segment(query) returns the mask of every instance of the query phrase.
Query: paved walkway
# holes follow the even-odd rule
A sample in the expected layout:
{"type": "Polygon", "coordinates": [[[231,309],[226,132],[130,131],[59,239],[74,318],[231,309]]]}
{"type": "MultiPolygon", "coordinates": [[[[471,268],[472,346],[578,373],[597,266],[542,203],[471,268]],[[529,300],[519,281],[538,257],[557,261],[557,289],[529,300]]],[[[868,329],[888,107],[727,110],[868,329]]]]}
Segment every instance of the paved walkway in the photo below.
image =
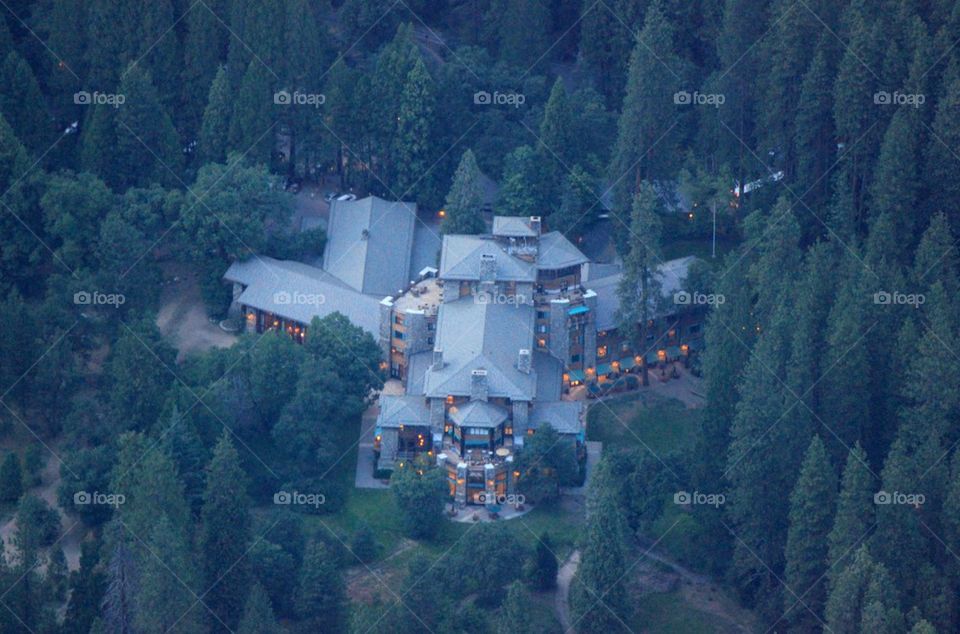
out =
{"type": "Polygon", "coordinates": [[[378,405],[374,403],[362,415],[360,439],[358,445],[358,457],[355,476],[355,487],[367,489],[388,489],[389,485],[374,477],[375,457],[373,446],[373,434],[379,409],[378,405]]]}
{"type": "Polygon", "coordinates": [[[564,632],[568,632],[571,630],[569,596],[569,592],[572,581],[577,571],[580,561],[580,551],[575,549],[559,569],[557,577],[557,585],[555,597],[555,608],[560,622],[564,632]]]}

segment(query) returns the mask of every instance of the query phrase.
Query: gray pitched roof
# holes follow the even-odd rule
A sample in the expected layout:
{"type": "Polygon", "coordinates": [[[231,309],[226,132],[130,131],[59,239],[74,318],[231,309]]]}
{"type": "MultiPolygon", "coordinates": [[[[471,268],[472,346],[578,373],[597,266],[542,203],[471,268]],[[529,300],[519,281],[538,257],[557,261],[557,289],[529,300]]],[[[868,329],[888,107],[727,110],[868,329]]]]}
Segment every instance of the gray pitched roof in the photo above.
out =
{"type": "Polygon", "coordinates": [[[542,270],[546,269],[553,270],[588,263],[588,258],[559,231],[552,231],[541,235],[537,263],[537,268],[542,270]]]}
{"type": "Polygon", "coordinates": [[[485,401],[472,401],[461,406],[450,408],[450,417],[459,427],[478,427],[493,428],[504,422],[508,418],[509,412],[504,408],[485,401]]]}
{"type": "Polygon", "coordinates": [[[492,234],[495,236],[514,237],[537,237],[538,232],[530,227],[529,222],[529,218],[524,217],[504,216],[493,216],[492,234]]]}
{"type": "Polygon", "coordinates": [[[429,410],[423,397],[404,395],[384,395],[379,398],[380,410],[377,420],[377,426],[384,428],[397,428],[401,425],[429,425],[429,410]]]}
{"type": "Polygon", "coordinates": [[[537,375],[537,388],[536,399],[543,401],[561,400],[563,363],[555,357],[545,352],[535,351],[533,355],[533,367],[537,375]]]}
{"type": "Polygon", "coordinates": [[[351,287],[363,293],[382,297],[394,294],[401,288],[405,288],[410,279],[411,259],[416,220],[416,207],[414,203],[390,202],[373,196],[354,201],[334,201],[331,205],[328,226],[328,238],[322,267],[351,287]]]}
{"type": "Polygon", "coordinates": [[[379,303],[377,299],[359,293],[321,269],[295,261],[278,260],[264,256],[256,256],[243,261],[233,262],[222,278],[245,287],[238,299],[238,303],[275,314],[284,318],[307,324],[316,316],[321,318],[334,312],[339,312],[376,337],[379,331],[379,303]]]}
{"type": "Polygon", "coordinates": [[[496,280],[501,281],[521,281],[532,282],[536,280],[536,270],[533,265],[510,255],[490,236],[457,235],[447,235],[443,237],[439,276],[443,279],[466,280],[479,280],[481,255],[493,255],[496,259],[496,280]]]}
{"type": "Polygon", "coordinates": [[[475,302],[473,297],[465,297],[443,304],[439,308],[435,347],[443,351],[444,366],[438,369],[430,368],[425,374],[424,389],[426,396],[440,398],[450,395],[470,395],[471,370],[482,369],[487,370],[488,392],[490,397],[505,397],[515,400],[531,400],[535,397],[537,381],[536,369],[526,374],[516,368],[519,349],[531,349],[534,324],[534,306],[475,302]]]}
{"type": "Polygon", "coordinates": [[[570,434],[579,433],[582,429],[582,423],[583,401],[549,401],[547,402],[536,402],[530,411],[529,422],[530,428],[537,429],[548,423],[560,433],[570,434]]]}
{"type": "MultiPolygon", "coordinates": [[[[618,288],[623,273],[617,273],[607,277],[591,280],[586,286],[597,294],[596,322],[598,330],[607,330],[616,328],[618,324],[617,313],[619,306],[618,288]]],[[[690,264],[694,261],[695,256],[687,256],[662,263],[658,269],[663,297],[671,301],[674,294],[681,290],[689,269],[690,264]]]]}

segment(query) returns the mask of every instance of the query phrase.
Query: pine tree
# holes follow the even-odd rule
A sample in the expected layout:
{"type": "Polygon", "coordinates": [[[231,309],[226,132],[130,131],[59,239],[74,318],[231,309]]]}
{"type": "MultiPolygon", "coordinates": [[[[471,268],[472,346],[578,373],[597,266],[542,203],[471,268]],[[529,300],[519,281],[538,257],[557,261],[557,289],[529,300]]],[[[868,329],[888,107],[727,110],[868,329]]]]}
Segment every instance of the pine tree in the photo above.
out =
{"type": "Polygon", "coordinates": [[[225,431],[214,450],[207,472],[207,483],[202,512],[202,533],[200,538],[205,582],[210,589],[204,600],[222,623],[215,624],[215,630],[224,623],[226,628],[235,628],[249,590],[249,568],[244,556],[250,539],[250,525],[245,474],[240,464],[239,457],[230,439],[229,432],[225,431]]]}
{"type": "Polygon", "coordinates": [[[203,112],[197,148],[199,164],[204,164],[214,162],[221,163],[225,162],[229,134],[233,112],[233,100],[230,90],[226,68],[222,66],[218,69],[209,89],[206,107],[203,112]]]}
{"type": "Polygon", "coordinates": [[[790,591],[784,593],[785,619],[791,626],[800,630],[815,629],[819,623],[826,601],[826,589],[820,582],[827,571],[827,544],[822,538],[829,530],[834,511],[836,478],[820,436],[814,436],[804,458],[799,477],[791,495],[788,532],[786,545],[784,581],[790,591]]]}
{"type": "MultiPolygon", "coordinates": [[[[224,58],[229,34],[224,25],[229,20],[229,16],[218,14],[226,12],[221,8],[224,3],[208,3],[191,10],[186,18],[186,32],[184,36],[184,59],[180,90],[181,112],[179,116],[181,134],[185,140],[191,141],[198,138],[203,121],[214,79],[219,74],[220,60],[224,58]]],[[[226,126],[219,138],[223,139],[226,135],[226,126]]],[[[220,89],[226,93],[226,84],[220,89]]],[[[229,111],[225,118],[229,119],[229,111]]]]}
{"type": "Polygon", "coordinates": [[[747,182],[755,162],[748,149],[754,146],[757,107],[760,102],[759,94],[761,89],[757,80],[766,64],[763,47],[759,44],[767,29],[767,19],[764,6],[750,0],[726,0],[720,22],[720,32],[717,38],[717,52],[721,68],[726,69],[723,75],[712,79],[717,91],[727,97],[723,107],[717,110],[716,117],[705,117],[701,119],[702,135],[709,138],[718,162],[729,167],[736,182],[747,182]],[[731,130],[742,143],[731,143],[731,130]]]}
{"type": "Polygon", "coordinates": [[[106,570],[106,580],[102,603],[102,615],[106,632],[124,633],[134,631],[135,605],[139,575],[135,561],[126,540],[119,539],[110,554],[106,570]]]}
{"type": "Polygon", "coordinates": [[[697,485],[705,487],[720,480],[726,468],[726,450],[730,441],[730,425],[735,415],[742,375],[747,365],[757,332],[756,324],[751,308],[752,290],[746,276],[747,263],[736,253],[731,253],[723,264],[724,275],[720,277],[716,292],[725,299],[708,314],[705,332],[705,348],[702,353],[706,398],[701,430],[697,437],[694,464],[697,470],[697,485]]]}
{"type": "Polygon", "coordinates": [[[936,113],[926,145],[923,171],[926,181],[929,185],[925,203],[930,213],[947,213],[951,224],[955,231],[960,227],[960,166],[951,155],[950,149],[960,146],[960,67],[955,66],[944,76],[942,93],[937,101],[936,113]]]}
{"type": "Polygon", "coordinates": [[[801,231],[794,209],[785,196],[781,196],[769,216],[765,218],[762,212],[754,212],[746,221],[748,225],[756,223],[756,245],[757,255],[749,270],[752,286],[758,294],[754,311],[761,327],[765,327],[776,308],[783,302],[784,295],[790,291],[793,284],[799,279],[803,255],[800,247],[801,231]]]}
{"type": "Polygon", "coordinates": [[[624,79],[627,74],[627,62],[635,43],[635,32],[640,30],[647,2],[617,0],[609,5],[610,10],[596,10],[605,8],[594,5],[593,0],[585,0],[581,8],[580,44],[579,49],[586,65],[598,88],[605,98],[607,106],[612,109],[617,109],[623,97],[624,87],[624,79]]]}
{"type": "Polygon", "coordinates": [[[871,218],[875,221],[884,213],[888,213],[893,225],[893,234],[898,237],[891,246],[896,250],[885,254],[891,262],[905,263],[916,232],[915,219],[920,200],[920,181],[918,169],[920,163],[921,123],[912,108],[901,107],[897,110],[884,136],[870,191],[871,218]]]}
{"type": "Polygon", "coordinates": [[[496,627],[496,634],[533,634],[534,630],[528,612],[531,598],[529,593],[520,581],[515,581],[508,586],[506,597],[500,609],[496,627]]]}
{"type": "Polygon", "coordinates": [[[126,11],[136,5],[118,0],[93,0],[89,4],[87,12],[86,55],[85,65],[87,70],[85,81],[88,90],[97,90],[101,92],[111,92],[120,82],[120,72],[130,60],[125,50],[126,36],[124,29],[136,22],[127,20],[126,11]],[[118,24],[124,25],[118,29],[118,24]]]}
{"type": "Polygon", "coordinates": [[[830,631],[855,633],[860,631],[859,624],[863,607],[863,596],[875,564],[864,544],[858,549],[851,562],[837,577],[831,589],[826,610],[826,621],[830,631]]]}
{"type": "MultiPolygon", "coordinates": [[[[286,0],[285,49],[297,53],[286,57],[282,74],[287,90],[309,94],[320,94],[322,87],[319,83],[329,66],[331,55],[325,44],[312,4],[307,0],[286,0]]],[[[304,167],[308,156],[319,150],[323,129],[320,111],[315,107],[293,105],[285,110],[291,134],[289,164],[290,172],[304,167]]]]}
{"type": "MultiPolygon", "coordinates": [[[[98,176],[114,187],[118,186],[117,156],[115,151],[117,146],[117,117],[118,109],[106,104],[89,105],[82,123],[80,145],[80,156],[79,165],[82,170],[98,176]]],[[[124,134],[130,136],[128,131],[124,130],[124,134]]],[[[146,152],[146,148],[140,147],[146,152]]]]}
{"type": "Polygon", "coordinates": [[[255,59],[250,62],[244,75],[234,102],[234,107],[229,129],[229,149],[249,157],[252,162],[270,166],[274,141],[274,102],[273,77],[267,67],[261,62],[255,59]]]}
{"type": "Polygon", "coordinates": [[[937,213],[931,219],[929,225],[923,234],[914,255],[911,283],[915,285],[918,292],[930,293],[937,282],[941,284],[947,299],[956,298],[960,289],[960,263],[953,248],[954,238],[947,216],[942,213],[937,213]]]}
{"type": "Polygon", "coordinates": [[[497,201],[497,213],[501,215],[527,217],[540,214],[543,208],[538,193],[540,186],[540,175],[535,151],[529,146],[521,145],[506,156],[504,165],[503,184],[497,201]]]}
{"type": "MultiPolygon", "coordinates": [[[[869,367],[869,352],[863,340],[865,329],[874,324],[867,307],[873,298],[868,286],[870,273],[853,256],[845,255],[841,270],[842,281],[828,319],[827,351],[823,365],[829,370],[821,384],[823,388],[820,412],[823,422],[833,433],[827,442],[832,459],[839,462],[856,442],[866,443],[865,432],[870,422],[870,387],[863,374],[863,368],[869,367]]],[[[869,456],[871,447],[865,446],[869,456]]]]}
{"type": "Polygon", "coordinates": [[[560,231],[569,239],[575,242],[582,236],[597,219],[600,212],[600,203],[595,192],[596,186],[596,179],[579,165],[575,165],[570,172],[564,179],[559,209],[550,214],[549,223],[552,230],[560,231]]]}
{"type": "Polygon", "coordinates": [[[835,263],[836,253],[832,245],[825,243],[817,243],[806,252],[803,265],[803,274],[795,288],[796,302],[796,322],[791,347],[791,357],[787,373],[787,383],[802,401],[789,413],[804,420],[806,424],[812,424],[814,416],[821,416],[822,386],[819,380],[827,369],[823,364],[823,352],[827,346],[826,338],[829,313],[835,294],[835,263]]]}
{"type": "Polygon", "coordinates": [[[546,5],[539,2],[529,2],[525,0],[504,0],[501,8],[503,12],[499,19],[499,49],[500,59],[510,65],[521,68],[528,72],[533,68],[543,67],[551,48],[551,16],[546,5]]]}
{"type": "Polygon", "coordinates": [[[853,2],[848,5],[843,19],[850,33],[848,45],[840,62],[834,81],[834,120],[838,141],[843,144],[844,182],[845,195],[849,198],[856,226],[865,220],[865,198],[869,175],[878,152],[883,126],[878,124],[882,114],[874,100],[881,87],[879,78],[875,73],[865,72],[864,68],[880,68],[883,48],[881,29],[865,14],[866,10],[863,2],[853,2]]]}
{"type": "Polygon", "coordinates": [[[123,333],[115,344],[107,361],[107,376],[111,386],[109,402],[112,416],[119,429],[147,430],[153,425],[173,379],[168,369],[174,365],[174,351],[165,342],[154,324],[147,319],[123,333]]]}
{"type": "Polygon", "coordinates": [[[237,630],[238,634],[281,634],[284,630],[277,624],[269,598],[260,583],[254,583],[250,590],[237,630]]]}
{"type": "Polygon", "coordinates": [[[622,621],[628,621],[629,603],[627,599],[625,575],[627,568],[626,558],[628,551],[625,542],[626,526],[608,463],[602,460],[593,475],[588,511],[589,521],[579,568],[571,586],[570,599],[573,622],[578,632],[589,633],[607,633],[620,630],[622,621]]]}
{"type": "Polygon", "coordinates": [[[66,608],[64,622],[64,634],[88,634],[94,621],[100,613],[100,607],[105,588],[105,572],[97,567],[100,562],[99,543],[92,541],[83,541],[80,546],[79,570],[70,576],[70,592],[66,608]]]}
{"type": "Polygon", "coordinates": [[[530,560],[530,569],[527,577],[533,588],[538,591],[547,591],[556,587],[558,570],[558,561],[552,547],[552,541],[549,535],[545,530],[538,538],[535,551],[530,560]]]}
{"type": "MultiPolygon", "coordinates": [[[[796,108],[792,144],[796,153],[796,181],[804,203],[813,210],[823,209],[830,196],[828,171],[835,161],[836,148],[832,118],[833,96],[830,83],[832,70],[827,56],[830,43],[829,34],[823,34],[813,59],[804,76],[796,108]]],[[[810,213],[804,216],[814,222],[805,222],[804,236],[809,240],[824,229],[810,213]]]]}
{"type": "Polygon", "coordinates": [[[658,310],[662,294],[658,268],[661,263],[660,246],[662,226],[658,211],[659,200],[653,186],[644,182],[634,200],[630,226],[629,250],[624,259],[624,268],[618,291],[620,306],[618,317],[620,332],[625,334],[636,353],[642,357],[643,384],[648,385],[649,380],[645,361],[649,323],[658,310]]]}
{"type": "MultiPolygon", "coordinates": [[[[111,552],[119,540],[132,539],[131,533],[146,541],[160,517],[166,517],[170,528],[184,544],[188,543],[191,526],[189,509],[183,495],[183,486],[177,475],[175,465],[168,455],[158,447],[151,446],[146,437],[138,433],[128,432],[120,435],[118,442],[119,447],[116,464],[111,475],[109,490],[125,496],[124,503],[114,511],[114,521],[108,527],[107,540],[107,552],[111,552]]],[[[139,551],[131,545],[131,549],[137,553],[137,563],[140,564],[139,551]]]]}
{"type": "Polygon", "coordinates": [[[437,202],[436,177],[433,164],[437,159],[434,146],[434,117],[435,107],[433,82],[422,60],[418,58],[407,78],[400,100],[397,118],[395,180],[392,186],[402,200],[412,196],[423,206],[430,208],[437,202]]]}
{"type": "Polygon", "coordinates": [[[180,413],[179,409],[175,404],[167,419],[159,422],[159,437],[163,439],[165,449],[176,465],[178,475],[184,484],[184,493],[193,513],[199,513],[203,503],[206,478],[205,468],[208,456],[191,420],[180,413]]]}
{"type": "Polygon", "coordinates": [[[8,452],[0,468],[0,501],[8,503],[14,503],[18,502],[24,492],[22,475],[20,461],[16,453],[12,452],[8,452]]]}
{"type": "MultiPolygon", "coordinates": [[[[372,153],[377,156],[382,179],[386,181],[394,190],[399,192],[393,183],[398,169],[396,156],[397,144],[396,140],[398,112],[405,86],[416,62],[420,57],[419,51],[414,42],[412,24],[401,24],[396,30],[394,38],[385,45],[377,57],[376,64],[370,82],[369,96],[375,96],[363,119],[363,126],[369,130],[370,139],[373,146],[372,153]]],[[[355,97],[355,104],[361,101],[355,97]]],[[[361,86],[354,85],[355,90],[361,86]]]]}
{"type": "MultiPolygon", "coordinates": [[[[49,105],[59,122],[72,121],[78,107],[73,102],[73,96],[81,87],[81,78],[86,76],[85,51],[87,40],[88,8],[91,3],[81,0],[64,0],[52,4],[47,25],[48,32],[47,43],[51,50],[56,51],[58,58],[51,63],[48,72],[44,74],[52,98],[49,105]]],[[[0,35],[0,51],[3,51],[2,38],[0,35]]]]}
{"type": "Polygon", "coordinates": [[[0,67],[0,83],[17,89],[0,96],[0,111],[19,138],[34,156],[39,157],[48,150],[53,137],[52,121],[47,109],[46,100],[29,65],[17,52],[10,52],[0,67]]]}
{"type": "Polygon", "coordinates": [[[545,209],[556,209],[560,204],[567,173],[572,169],[575,158],[572,153],[577,149],[573,135],[573,115],[562,78],[558,78],[555,82],[544,110],[544,114],[540,125],[537,149],[542,186],[541,203],[545,209]]]}
{"type": "Polygon", "coordinates": [[[653,181],[671,177],[676,165],[676,132],[675,126],[678,113],[674,98],[680,89],[679,73],[682,65],[673,49],[674,29],[664,12],[661,0],[655,0],[647,10],[643,30],[640,34],[631,56],[623,109],[618,125],[618,134],[610,170],[611,181],[618,183],[614,189],[614,211],[624,225],[634,194],[639,190],[642,180],[653,181]]]}
{"type": "MultiPolygon", "coordinates": [[[[145,71],[152,79],[165,112],[170,116],[179,118],[180,111],[178,101],[181,85],[180,73],[183,63],[178,34],[176,30],[176,20],[182,16],[185,11],[175,16],[171,0],[154,0],[137,5],[138,16],[131,25],[130,60],[145,71]]],[[[121,78],[121,85],[129,73],[129,68],[121,78]]],[[[198,6],[199,12],[207,12],[206,8],[198,6]]]]}
{"type": "Polygon", "coordinates": [[[452,185],[446,199],[445,215],[441,227],[441,232],[445,234],[476,234],[481,233],[486,229],[486,225],[481,214],[483,202],[480,181],[480,171],[472,151],[468,148],[461,158],[460,163],[454,175],[452,185]]]}
{"type": "Polygon", "coordinates": [[[736,537],[730,575],[745,596],[771,610],[780,585],[773,572],[782,569],[787,534],[789,502],[783,492],[793,489],[803,452],[812,434],[810,428],[794,427],[782,419],[797,397],[783,385],[792,310],[787,302],[778,309],[758,340],[742,377],[740,398],[731,427],[726,477],[730,483],[729,501],[726,506],[733,533],[736,537]]]}
{"type": "Polygon", "coordinates": [[[122,191],[132,187],[144,187],[154,183],[170,186],[181,185],[182,155],[179,137],[154,87],[149,73],[138,66],[131,66],[127,71],[119,88],[119,93],[125,97],[125,103],[117,109],[115,136],[117,144],[115,148],[116,183],[122,191]]]}
{"type": "Polygon", "coordinates": [[[139,574],[134,604],[138,607],[135,612],[134,620],[137,630],[145,632],[166,632],[175,628],[177,632],[199,634],[206,631],[203,625],[205,611],[196,600],[199,590],[189,548],[181,532],[175,529],[166,516],[160,516],[148,534],[137,545],[139,574]],[[138,606],[149,606],[148,610],[138,606]]]}
{"type": "Polygon", "coordinates": [[[771,24],[771,32],[763,41],[767,66],[763,75],[765,86],[763,97],[764,106],[759,111],[758,129],[763,133],[762,149],[773,149],[789,174],[794,175],[796,160],[792,127],[797,115],[797,106],[800,99],[802,84],[796,80],[803,76],[810,66],[818,36],[823,31],[822,18],[810,11],[798,11],[785,0],[774,0],[770,7],[770,15],[777,17],[771,24]]]}
{"type": "Polygon", "coordinates": [[[50,551],[45,579],[50,595],[57,601],[63,601],[66,597],[68,576],[69,572],[65,555],[62,547],[54,546],[50,551]]]}
{"type": "Polygon", "coordinates": [[[858,444],[850,450],[843,472],[841,489],[837,502],[837,509],[827,541],[829,546],[826,562],[829,567],[828,574],[831,581],[838,576],[849,566],[856,548],[867,539],[875,523],[875,508],[873,497],[876,489],[874,478],[866,461],[868,456],[858,444]]]}
{"type": "Polygon", "coordinates": [[[335,566],[331,556],[323,545],[315,543],[308,546],[300,571],[297,588],[296,605],[297,614],[304,624],[318,631],[337,631],[345,624],[345,613],[346,599],[342,576],[335,566]]]}

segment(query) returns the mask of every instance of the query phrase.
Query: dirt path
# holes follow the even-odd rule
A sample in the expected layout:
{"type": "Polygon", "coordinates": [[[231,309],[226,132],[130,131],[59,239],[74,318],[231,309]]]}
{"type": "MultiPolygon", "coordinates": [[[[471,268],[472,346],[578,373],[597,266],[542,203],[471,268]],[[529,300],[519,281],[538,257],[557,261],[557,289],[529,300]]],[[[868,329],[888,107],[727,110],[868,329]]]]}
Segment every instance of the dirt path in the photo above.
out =
{"type": "Polygon", "coordinates": [[[163,335],[167,337],[178,351],[178,361],[182,360],[188,353],[206,350],[213,347],[230,347],[237,338],[225,332],[208,320],[199,289],[196,273],[181,265],[164,267],[164,288],[161,301],[161,308],[157,316],[157,325],[163,335]]]}
{"type": "MultiPolygon", "coordinates": [[[[41,473],[41,484],[27,492],[41,498],[60,514],[61,520],[61,535],[56,545],[62,548],[66,557],[68,566],[71,571],[79,569],[80,547],[80,542],[82,538],[82,524],[76,520],[64,515],[57,502],[57,490],[61,481],[60,474],[60,462],[56,457],[50,455],[41,473]]],[[[0,529],[0,537],[3,541],[8,553],[17,551],[12,542],[16,531],[16,521],[15,517],[5,523],[0,529]]]]}
{"type": "MultiPolygon", "coordinates": [[[[717,617],[721,632],[755,632],[755,622],[753,616],[725,595],[709,576],[697,573],[650,548],[650,543],[641,542],[638,549],[645,561],[640,563],[630,576],[636,578],[636,583],[629,584],[641,593],[660,592],[678,589],[687,607],[717,617]],[[655,564],[667,567],[667,571],[657,570],[655,564]]],[[[580,550],[574,550],[558,571],[555,599],[555,611],[565,633],[572,632],[569,597],[571,585],[580,563],[580,550]]]]}
{"type": "Polygon", "coordinates": [[[639,592],[662,592],[669,588],[675,588],[680,592],[684,603],[688,608],[717,617],[717,632],[754,632],[756,628],[755,618],[749,611],[739,606],[735,600],[725,594],[719,585],[707,575],[695,572],[675,561],[652,549],[652,542],[641,539],[639,546],[643,549],[645,562],[638,566],[639,592]],[[656,570],[653,563],[666,567],[668,571],[656,570]]]}
{"type": "Polygon", "coordinates": [[[358,563],[347,570],[345,574],[347,593],[351,601],[356,601],[371,604],[382,594],[390,598],[394,598],[389,590],[398,588],[405,571],[389,568],[386,563],[416,546],[416,541],[404,538],[393,552],[385,558],[366,565],[358,563]]]}
{"type": "Polygon", "coordinates": [[[571,584],[580,563],[580,550],[574,550],[558,571],[557,580],[557,586],[555,600],[555,607],[557,615],[564,632],[570,631],[571,627],[569,600],[569,592],[571,584]]]}

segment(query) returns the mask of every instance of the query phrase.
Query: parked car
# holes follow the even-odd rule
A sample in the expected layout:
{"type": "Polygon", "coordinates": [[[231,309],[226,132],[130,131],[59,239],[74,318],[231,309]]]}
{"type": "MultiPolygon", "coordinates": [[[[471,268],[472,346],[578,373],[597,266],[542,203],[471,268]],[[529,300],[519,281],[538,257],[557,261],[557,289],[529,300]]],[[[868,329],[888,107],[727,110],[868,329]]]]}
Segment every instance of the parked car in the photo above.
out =
{"type": "Polygon", "coordinates": [[[338,193],[334,191],[329,191],[331,192],[326,192],[324,195],[324,199],[327,203],[331,202],[338,197],[338,193]]]}
{"type": "Polygon", "coordinates": [[[357,195],[350,193],[339,196],[336,200],[339,201],[353,201],[357,199],[357,195]]]}

